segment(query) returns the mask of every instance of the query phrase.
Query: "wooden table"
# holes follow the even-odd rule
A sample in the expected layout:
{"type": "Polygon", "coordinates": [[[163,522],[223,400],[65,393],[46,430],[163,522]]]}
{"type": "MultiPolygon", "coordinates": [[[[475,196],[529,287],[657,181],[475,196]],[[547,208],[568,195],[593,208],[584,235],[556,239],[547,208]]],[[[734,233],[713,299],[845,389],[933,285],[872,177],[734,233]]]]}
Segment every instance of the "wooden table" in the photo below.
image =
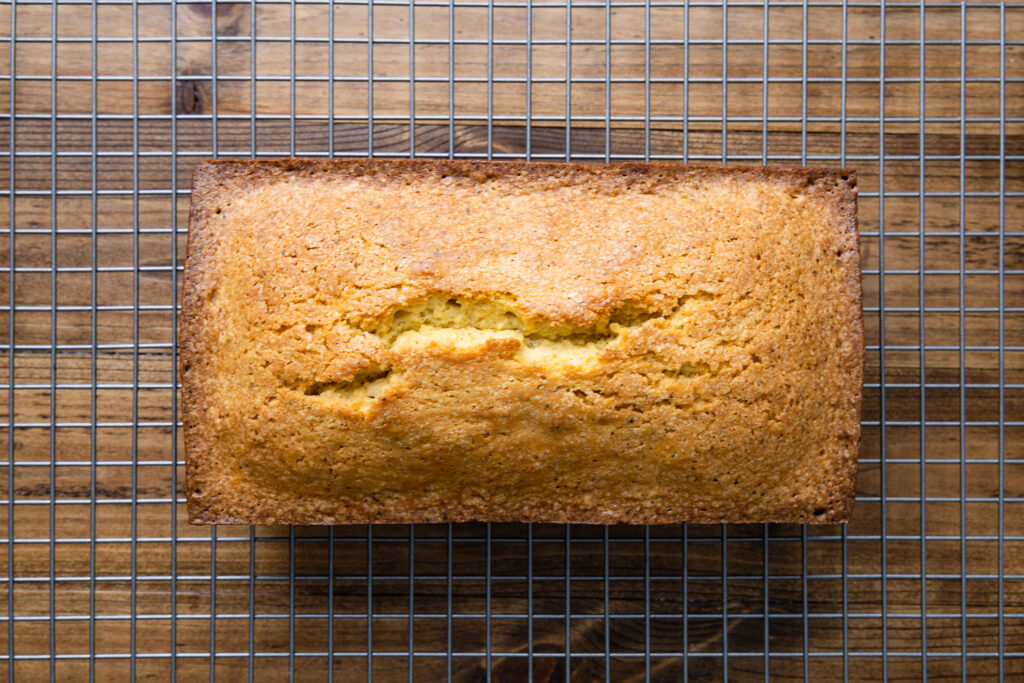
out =
{"type": "MultiPolygon", "coordinates": [[[[15,623],[0,621],[0,654],[40,655],[16,661],[16,678],[678,680],[687,669],[696,678],[994,679],[1000,672],[999,653],[1024,653],[1024,7],[733,6],[725,19],[717,6],[643,3],[579,4],[571,13],[572,49],[567,53],[565,7],[363,4],[20,5],[0,13],[0,101],[12,101],[17,119],[0,119],[0,176],[14,181],[0,199],[15,233],[0,243],[7,502],[0,515],[12,539],[0,560],[13,580],[2,587],[15,623]],[[174,304],[178,300],[191,169],[215,151],[222,157],[325,155],[635,158],[838,166],[844,160],[859,173],[867,349],[860,499],[851,525],[636,528],[484,525],[355,528],[190,528],[176,499],[183,495],[176,419],[174,304]]],[[[1024,677],[1024,658],[1002,659],[1003,674],[1024,677]]]]}

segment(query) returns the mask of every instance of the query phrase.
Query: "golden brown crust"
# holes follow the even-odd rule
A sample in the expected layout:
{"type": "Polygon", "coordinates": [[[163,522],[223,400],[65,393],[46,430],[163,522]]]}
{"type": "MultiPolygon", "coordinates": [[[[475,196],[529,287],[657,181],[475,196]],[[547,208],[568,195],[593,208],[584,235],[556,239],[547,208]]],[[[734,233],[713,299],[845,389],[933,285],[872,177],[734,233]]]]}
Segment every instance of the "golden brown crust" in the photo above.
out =
{"type": "Polygon", "coordinates": [[[855,176],[843,170],[711,168],[661,164],[586,165],[498,162],[287,159],[267,162],[209,162],[195,173],[180,332],[189,515],[193,523],[399,523],[472,520],[601,523],[847,521],[852,506],[859,444],[863,341],[855,176]]]}

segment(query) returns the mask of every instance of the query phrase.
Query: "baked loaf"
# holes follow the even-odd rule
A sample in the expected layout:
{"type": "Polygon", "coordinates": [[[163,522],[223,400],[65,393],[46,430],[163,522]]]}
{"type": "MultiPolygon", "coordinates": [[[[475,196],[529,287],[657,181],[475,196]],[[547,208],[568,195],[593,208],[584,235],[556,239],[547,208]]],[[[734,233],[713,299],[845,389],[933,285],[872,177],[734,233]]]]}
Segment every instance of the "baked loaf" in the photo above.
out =
{"type": "Polygon", "coordinates": [[[844,170],[715,168],[660,164],[588,165],[446,161],[281,161],[205,163],[194,175],[181,333],[181,357],[189,517],[193,523],[404,523],[473,520],[596,523],[749,522],[845,522],[853,504],[860,425],[863,344],[855,178],[844,170]]]}

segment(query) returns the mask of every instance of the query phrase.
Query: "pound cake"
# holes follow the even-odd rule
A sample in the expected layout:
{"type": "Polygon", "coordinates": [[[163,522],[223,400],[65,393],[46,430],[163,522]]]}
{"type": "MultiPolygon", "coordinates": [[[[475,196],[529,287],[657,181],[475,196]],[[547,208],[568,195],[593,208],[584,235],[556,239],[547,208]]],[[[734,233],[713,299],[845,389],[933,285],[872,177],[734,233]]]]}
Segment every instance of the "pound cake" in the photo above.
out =
{"type": "Polygon", "coordinates": [[[717,168],[662,164],[587,165],[466,161],[282,160],[204,163],[194,175],[181,329],[181,367],[189,516],[193,523],[277,524],[402,523],[474,520],[593,523],[744,522],[845,523],[853,505],[860,426],[863,342],[855,177],[849,170],[717,168]]]}

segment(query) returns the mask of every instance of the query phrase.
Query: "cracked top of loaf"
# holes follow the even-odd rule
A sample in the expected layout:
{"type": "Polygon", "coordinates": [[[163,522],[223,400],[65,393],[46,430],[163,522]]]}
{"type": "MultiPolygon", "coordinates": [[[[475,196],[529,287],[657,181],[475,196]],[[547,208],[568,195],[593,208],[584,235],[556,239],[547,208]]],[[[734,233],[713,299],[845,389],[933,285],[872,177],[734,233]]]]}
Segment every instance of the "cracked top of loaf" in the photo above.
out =
{"type": "Polygon", "coordinates": [[[602,523],[846,521],[852,508],[859,442],[863,346],[855,177],[844,170],[716,168],[660,164],[588,165],[459,161],[283,160],[205,163],[194,175],[181,330],[181,354],[189,517],[196,523],[399,523],[471,520],[602,523]]]}

